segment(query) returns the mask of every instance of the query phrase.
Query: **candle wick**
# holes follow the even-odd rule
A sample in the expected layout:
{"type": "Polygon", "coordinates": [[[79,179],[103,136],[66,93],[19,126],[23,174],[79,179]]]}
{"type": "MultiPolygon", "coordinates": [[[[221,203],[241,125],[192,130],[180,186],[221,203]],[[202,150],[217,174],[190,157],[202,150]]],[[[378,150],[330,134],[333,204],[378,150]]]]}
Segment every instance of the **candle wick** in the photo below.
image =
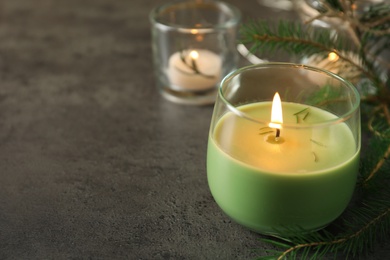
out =
{"type": "Polygon", "coordinates": [[[279,133],[277,136],[272,135],[268,135],[267,139],[265,140],[269,143],[274,144],[279,144],[279,145],[285,142],[284,138],[282,137],[280,137],[280,131],[281,130],[277,129],[279,133]]]}
{"type": "Polygon", "coordinates": [[[200,72],[197,66],[195,58],[191,57],[191,61],[193,70],[197,73],[200,74],[200,72]]]}
{"type": "Polygon", "coordinates": [[[277,127],[276,132],[275,140],[278,140],[280,136],[280,128],[279,130],[277,127]]]}

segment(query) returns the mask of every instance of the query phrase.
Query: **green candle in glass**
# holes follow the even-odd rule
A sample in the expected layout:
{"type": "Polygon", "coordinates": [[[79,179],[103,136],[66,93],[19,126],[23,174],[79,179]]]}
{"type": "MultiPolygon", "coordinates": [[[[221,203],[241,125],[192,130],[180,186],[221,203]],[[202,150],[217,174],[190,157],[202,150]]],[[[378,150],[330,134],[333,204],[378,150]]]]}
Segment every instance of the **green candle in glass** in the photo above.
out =
{"type": "Polygon", "coordinates": [[[237,222],[259,233],[279,235],[287,235],[293,230],[309,232],[322,228],[340,216],[347,206],[352,196],[358,171],[360,146],[360,132],[359,95],[351,84],[334,74],[314,68],[282,63],[271,63],[246,67],[230,74],[223,80],[215,106],[210,131],[207,159],[207,173],[209,186],[214,199],[224,212],[237,222]],[[271,101],[280,94],[283,102],[277,101],[271,101]]]}

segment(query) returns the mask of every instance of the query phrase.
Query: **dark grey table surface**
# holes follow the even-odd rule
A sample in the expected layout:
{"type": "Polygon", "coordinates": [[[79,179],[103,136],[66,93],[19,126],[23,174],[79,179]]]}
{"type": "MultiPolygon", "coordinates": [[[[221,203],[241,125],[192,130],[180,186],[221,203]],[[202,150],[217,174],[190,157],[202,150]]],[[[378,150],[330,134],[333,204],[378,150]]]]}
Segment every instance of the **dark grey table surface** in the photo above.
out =
{"type": "MultiPolygon", "coordinates": [[[[212,106],[182,106],[165,101],[156,90],[151,58],[149,11],[164,1],[150,0],[2,0],[0,6],[0,259],[251,259],[265,254],[264,249],[270,247],[257,240],[262,237],[234,223],[219,210],[208,189],[205,167],[206,146],[212,106]]],[[[290,17],[290,13],[262,8],[257,1],[229,0],[241,9],[245,17],[290,17]]],[[[389,243],[379,246],[369,259],[385,259],[390,253],[389,243]]]]}

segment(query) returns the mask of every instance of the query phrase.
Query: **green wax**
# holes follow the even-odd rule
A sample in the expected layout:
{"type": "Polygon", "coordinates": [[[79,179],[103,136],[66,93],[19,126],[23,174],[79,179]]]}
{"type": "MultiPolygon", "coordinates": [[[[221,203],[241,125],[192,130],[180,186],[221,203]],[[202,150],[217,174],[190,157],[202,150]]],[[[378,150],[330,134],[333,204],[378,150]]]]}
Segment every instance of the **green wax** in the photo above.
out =
{"type": "MultiPolygon", "coordinates": [[[[291,129],[281,129],[282,143],[273,143],[266,140],[275,133],[261,134],[267,131],[266,127],[238,117],[230,112],[224,115],[216,124],[214,131],[210,131],[208,147],[207,170],[209,187],[216,202],[226,214],[239,223],[257,232],[268,234],[288,233],[288,229],[300,228],[306,231],[312,231],[322,228],[334,220],[344,211],[352,196],[356,180],[359,164],[359,148],[348,126],[344,122],[325,127],[309,127],[314,123],[336,118],[336,116],[318,108],[310,107],[308,116],[303,120],[304,114],[300,114],[298,119],[294,114],[308,107],[300,104],[283,102],[284,121],[289,123],[298,122],[307,128],[291,129]]],[[[271,116],[271,102],[262,102],[240,107],[239,109],[255,118],[265,121],[271,116]]]]}

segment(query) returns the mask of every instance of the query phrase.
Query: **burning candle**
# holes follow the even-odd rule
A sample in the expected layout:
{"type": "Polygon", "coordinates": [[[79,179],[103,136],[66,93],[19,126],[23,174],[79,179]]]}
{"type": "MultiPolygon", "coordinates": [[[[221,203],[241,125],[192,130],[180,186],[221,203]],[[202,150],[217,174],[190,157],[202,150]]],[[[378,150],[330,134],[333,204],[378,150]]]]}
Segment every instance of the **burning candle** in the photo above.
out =
{"type": "Polygon", "coordinates": [[[228,112],[218,119],[210,132],[208,147],[207,170],[209,187],[215,200],[224,212],[237,222],[257,232],[268,234],[288,233],[289,229],[298,228],[304,231],[312,231],[322,228],[338,217],[343,212],[353,193],[359,164],[359,151],[353,134],[346,123],[337,123],[325,126],[316,126],[321,122],[337,120],[337,116],[325,110],[303,104],[280,101],[279,94],[276,94],[273,102],[258,102],[236,107],[237,110],[228,112]],[[269,121],[269,123],[260,125],[247,118],[257,119],[261,122],[269,121]]]}
{"type": "MultiPolygon", "coordinates": [[[[302,60],[302,63],[307,65],[312,66],[329,71],[347,79],[355,83],[357,82],[361,75],[361,71],[348,61],[340,59],[339,55],[334,52],[330,52],[325,59],[323,56],[317,55],[313,55],[309,57],[302,60]]],[[[361,62],[357,56],[350,53],[348,53],[343,55],[356,65],[361,65],[361,62]]],[[[317,79],[310,79],[315,82],[317,79]]],[[[321,83],[325,84],[326,82],[321,83]]]]}
{"type": "Polygon", "coordinates": [[[200,91],[216,87],[221,78],[221,70],[222,62],[220,56],[211,51],[203,49],[195,49],[193,50],[186,50],[174,53],[170,58],[167,74],[173,87],[179,90],[198,90],[200,91]]]}
{"type": "Polygon", "coordinates": [[[269,123],[269,127],[277,129],[276,130],[275,142],[276,141],[278,141],[280,136],[280,131],[281,125],[283,122],[283,115],[282,110],[281,101],[279,93],[276,93],[273,100],[272,107],[271,122],[269,123]]]}

